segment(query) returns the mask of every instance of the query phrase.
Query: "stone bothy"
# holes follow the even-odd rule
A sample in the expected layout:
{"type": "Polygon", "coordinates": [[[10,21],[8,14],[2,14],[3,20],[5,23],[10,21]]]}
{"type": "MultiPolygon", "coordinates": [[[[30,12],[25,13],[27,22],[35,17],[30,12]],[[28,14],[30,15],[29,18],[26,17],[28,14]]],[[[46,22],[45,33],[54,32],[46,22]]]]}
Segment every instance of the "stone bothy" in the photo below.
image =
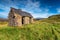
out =
{"type": "Polygon", "coordinates": [[[31,14],[21,10],[22,9],[19,9],[11,8],[8,16],[8,25],[11,26],[23,26],[21,25],[26,24],[33,23],[33,16],[31,14]]]}

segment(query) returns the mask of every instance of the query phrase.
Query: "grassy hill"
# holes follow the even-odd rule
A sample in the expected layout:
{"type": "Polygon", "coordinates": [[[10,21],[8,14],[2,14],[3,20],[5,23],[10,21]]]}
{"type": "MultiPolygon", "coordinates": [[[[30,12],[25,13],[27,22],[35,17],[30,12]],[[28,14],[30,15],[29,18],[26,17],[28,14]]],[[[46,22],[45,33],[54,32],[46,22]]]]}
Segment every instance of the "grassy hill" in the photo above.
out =
{"type": "Polygon", "coordinates": [[[60,14],[56,15],[53,15],[48,17],[48,18],[42,20],[40,21],[51,23],[60,22],[60,14]]]}
{"type": "Polygon", "coordinates": [[[4,24],[0,24],[0,40],[60,40],[60,23],[53,19],[54,20],[53,22],[51,17],[50,16],[51,20],[48,18],[41,21],[37,21],[33,24],[24,25],[20,27],[11,27],[7,26],[7,23],[3,25],[4,24]],[[55,21],[56,21],[56,22],[55,23],[55,21]]]}
{"type": "Polygon", "coordinates": [[[59,15],[55,15],[48,17],[49,20],[53,20],[59,22],[60,22],[60,13],[59,15]]]}

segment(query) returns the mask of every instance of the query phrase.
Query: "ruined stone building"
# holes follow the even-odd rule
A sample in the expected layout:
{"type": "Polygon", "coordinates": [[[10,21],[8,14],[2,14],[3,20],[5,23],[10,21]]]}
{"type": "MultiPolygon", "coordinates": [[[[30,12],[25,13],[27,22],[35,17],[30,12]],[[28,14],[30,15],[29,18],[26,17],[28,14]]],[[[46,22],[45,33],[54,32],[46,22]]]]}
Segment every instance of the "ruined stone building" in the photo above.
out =
{"type": "Polygon", "coordinates": [[[8,16],[8,25],[11,26],[22,26],[24,24],[28,24],[33,22],[33,16],[31,14],[21,10],[22,9],[19,9],[11,8],[8,16]]]}

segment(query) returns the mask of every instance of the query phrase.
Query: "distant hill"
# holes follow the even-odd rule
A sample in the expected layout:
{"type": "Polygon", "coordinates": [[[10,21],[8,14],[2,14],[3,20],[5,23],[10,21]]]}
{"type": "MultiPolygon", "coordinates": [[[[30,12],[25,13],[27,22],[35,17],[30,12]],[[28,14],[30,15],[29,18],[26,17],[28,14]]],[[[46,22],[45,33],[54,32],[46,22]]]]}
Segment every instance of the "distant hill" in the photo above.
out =
{"type": "Polygon", "coordinates": [[[35,22],[36,20],[39,21],[37,20],[42,20],[46,18],[34,18],[35,22]]]}
{"type": "Polygon", "coordinates": [[[53,15],[48,17],[48,18],[42,20],[40,21],[47,22],[51,23],[60,22],[60,14],[56,15],[53,15]]]}
{"type": "Polygon", "coordinates": [[[49,18],[53,18],[57,19],[58,18],[59,19],[60,18],[60,14],[56,15],[54,15],[47,17],[49,18]]]}
{"type": "Polygon", "coordinates": [[[56,15],[53,15],[48,17],[49,21],[50,20],[58,21],[59,23],[60,19],[60,14],[56,15]]]}
{"type": "Polygon", "coordinates": [[[0,22],[3,22],[8,21],[8,20],[4,18],[0,18],[0,22]]]}

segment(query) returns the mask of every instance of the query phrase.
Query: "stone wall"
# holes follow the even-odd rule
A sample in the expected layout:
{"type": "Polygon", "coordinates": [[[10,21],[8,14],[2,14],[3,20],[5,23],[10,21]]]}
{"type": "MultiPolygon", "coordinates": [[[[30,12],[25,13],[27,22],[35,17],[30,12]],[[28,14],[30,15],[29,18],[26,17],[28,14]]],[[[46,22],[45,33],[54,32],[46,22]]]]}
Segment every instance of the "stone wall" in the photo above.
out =
{"type": "Polygon", "coordinates": [[[30,19],[29,17],[25,17],[24,20],[24,24],[29,24],[30,22],[29,23],[30,19]]]}
{"type": "Polygon", "coordinates": [[[15,13],[14,12],[14,16],[13,13],[10,13],[8,18],[9,20],[9,21],[8,25],[11,26],[22,26],[22,19],[21,21],[22,17],[21,16],[15,13]]]}
{"type": "Polygon", "coordinates": [[[34,21],[32,17],[31,19],[31,23],[34,23],[34,21]]]}
{"type": "Polygon", "coordinates": [[[16,21],[17,26],[22,26],[22,16],[21,16],[17,14],[16,21]]]}

